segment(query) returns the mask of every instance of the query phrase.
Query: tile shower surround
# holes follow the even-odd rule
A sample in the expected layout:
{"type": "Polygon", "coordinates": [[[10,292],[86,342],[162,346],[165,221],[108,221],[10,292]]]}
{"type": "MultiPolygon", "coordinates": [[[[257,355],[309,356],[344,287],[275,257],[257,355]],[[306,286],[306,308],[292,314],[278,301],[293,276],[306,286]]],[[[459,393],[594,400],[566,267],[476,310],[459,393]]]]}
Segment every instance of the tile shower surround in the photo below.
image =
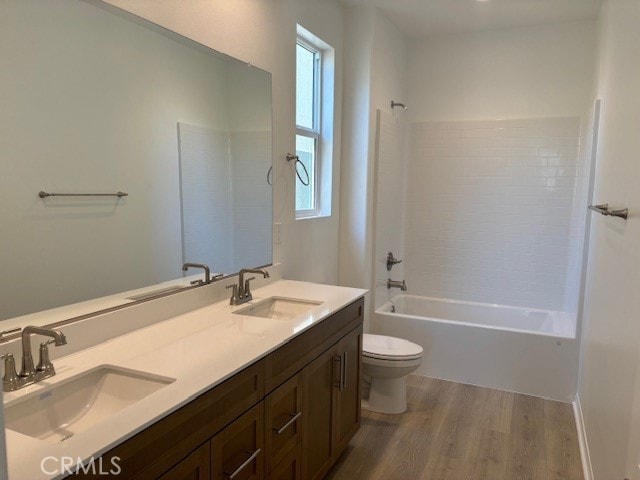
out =
{"type": "Polygon", "coordinates": [[[236,272],[240,265],[265,265],[271,258],[271,224],[272,220],[271,207],[271,189],[266,180],[271,154],[271,131],[230,132],[213,130],[180,123],[181,172],[183,215],[184,250],[187,255],[184,260],[194,257],[211,266],[218,272],[236,272]]]}
{"type": "Polygon", "coordinates": [[[378,185],[376,191],[375,236],[375,262],[374,266],[377,283],[375,293],[375,308],[378,308],[399,292],[397,289],[387,290],[386,282],[387,278],[401,280],[405,278],[405,262],[395,265],[389,273],[386,268],[386,257],[389,251],[393,252],[395,257],[401,259],[405,259],[404,237],[406,210],[405,204],[406,148],[406,124],[398,118],[379,110],[377,121],[377,173],[378,185]]]}
{"type": "MultiPolygon", "coordinates": [[[[406,169],[400,161],[395,170],[387,168],[383,158],[379,158],[377,221],[399,208],[404,212],[404,237],[398,249],[405,254],[404,271],[410,294],[556,310],[573,311],[578,287],[584,225],[588,170],[580,146],[582,142],[580,117],[487,121],[461,121],[416,123],[409,126],[406,169]],[[397,168],[405,171],[405,182],[398,181],[397,168]],[[395,208],[380,206],[390,202],[395,203],[395,208]]],[[[397,134],[387,123],[387,128],[380,131],[379,149],[386,153],[385,143],[398,145],[397,134]]],[[[381,250],[376,246],[376,263],[380,263],[381,250]]]]}

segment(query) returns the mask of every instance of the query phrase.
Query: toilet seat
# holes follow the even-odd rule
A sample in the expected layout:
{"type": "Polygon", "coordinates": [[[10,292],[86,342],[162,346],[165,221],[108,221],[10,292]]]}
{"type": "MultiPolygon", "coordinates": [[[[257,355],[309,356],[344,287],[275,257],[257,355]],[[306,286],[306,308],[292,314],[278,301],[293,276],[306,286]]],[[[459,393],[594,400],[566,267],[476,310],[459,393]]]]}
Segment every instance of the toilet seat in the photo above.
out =
{"type": "Polygon", "coordinates": [[[362,354],[365,358],[388,361],[399,361],[418,360],[422,358],[423,351],[422,347],[404,339],[379,335],[369,334],[363,334],[363,350],[362,354]]]}

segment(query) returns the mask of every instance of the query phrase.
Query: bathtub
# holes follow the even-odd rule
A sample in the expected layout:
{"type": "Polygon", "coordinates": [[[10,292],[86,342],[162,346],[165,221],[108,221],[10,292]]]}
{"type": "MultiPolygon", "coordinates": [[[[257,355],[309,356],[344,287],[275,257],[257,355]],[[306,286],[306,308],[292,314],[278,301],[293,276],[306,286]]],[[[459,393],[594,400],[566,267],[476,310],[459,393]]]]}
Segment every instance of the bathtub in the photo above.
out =
{"type": "Polygon", "coordinates": [[[575,316],[562,312],[399,294],[376,310],[371,320],[371,333],[405,338],[422,346],[424,350],[422,365],[415,373],[420,375],[521,393],[568,402],[573,402],[577,386],[578,347],[575,316]]]}

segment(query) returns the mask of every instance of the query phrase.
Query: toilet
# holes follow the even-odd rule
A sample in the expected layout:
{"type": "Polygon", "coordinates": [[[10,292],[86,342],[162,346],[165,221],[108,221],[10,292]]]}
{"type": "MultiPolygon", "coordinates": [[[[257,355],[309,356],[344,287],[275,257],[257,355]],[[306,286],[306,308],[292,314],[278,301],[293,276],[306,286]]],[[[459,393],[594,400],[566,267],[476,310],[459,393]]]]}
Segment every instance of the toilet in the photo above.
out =
{"type": "Polygon", "coordinates": [[[406,391],[406,376],[417,369],[421,365],[423,351],[422,347],[406,340],[393,337],[370,334],[363,334],[362,368],[365,378],[371,378],[369,398],[362,401],[362,409],[380,413],[393,414],[403,413],[407,410],[406,391]]]}

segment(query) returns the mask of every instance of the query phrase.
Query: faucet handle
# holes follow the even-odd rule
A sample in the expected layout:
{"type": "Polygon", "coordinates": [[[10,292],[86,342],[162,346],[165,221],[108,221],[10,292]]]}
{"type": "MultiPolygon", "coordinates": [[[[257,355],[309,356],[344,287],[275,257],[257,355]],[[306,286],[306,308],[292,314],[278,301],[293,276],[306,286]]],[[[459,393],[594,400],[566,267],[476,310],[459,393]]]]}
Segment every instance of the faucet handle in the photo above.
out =
{"type": "Polygon", "coordinates": [[[51,376],[55,374],[55,370],[53,365],[51,361],[50,361],[48,345],[51,344],[55,344],[55,340],[50,340],[41,343],[39,351],[39,362],[36,367],[36,371],[50,374],[51,376]]]}
{"type": "Polygon", "coordinates": [[[17,389],[18,385],[19,378],[16,370],[15,359],[13,353],[6,353],[8,354],[1,355],[0,358],[4,359],[4,375],[2,379],[3,387],[3,391],[12,391],[17,389]]]}
{"type": "Polygon", "coordinates": [[[244,296],[247,297],[251,297],[252,295],[250,289],[250,281],[255,280],[256,277],[254,276],[255,277],[251,277],[245,280],[244,285],[244,296]]]}
{"type": "Polygon", "coordinates": [[[395,258],[393,253],[392,252],[388,252],[386,259],[386,267],[388,271],[391,271],[392,267],[397,264],[402,263],[403,259],[397,259],[395,258]]]}
{"type": "Polygon", "coordinates": [[[230,302],[231,305],[235,305],[237,304],[238,296],[238,286],[237,284],[233,284],[225,287],[227,289],[232,289],[232,293],[231,297],[230,302]]]}

